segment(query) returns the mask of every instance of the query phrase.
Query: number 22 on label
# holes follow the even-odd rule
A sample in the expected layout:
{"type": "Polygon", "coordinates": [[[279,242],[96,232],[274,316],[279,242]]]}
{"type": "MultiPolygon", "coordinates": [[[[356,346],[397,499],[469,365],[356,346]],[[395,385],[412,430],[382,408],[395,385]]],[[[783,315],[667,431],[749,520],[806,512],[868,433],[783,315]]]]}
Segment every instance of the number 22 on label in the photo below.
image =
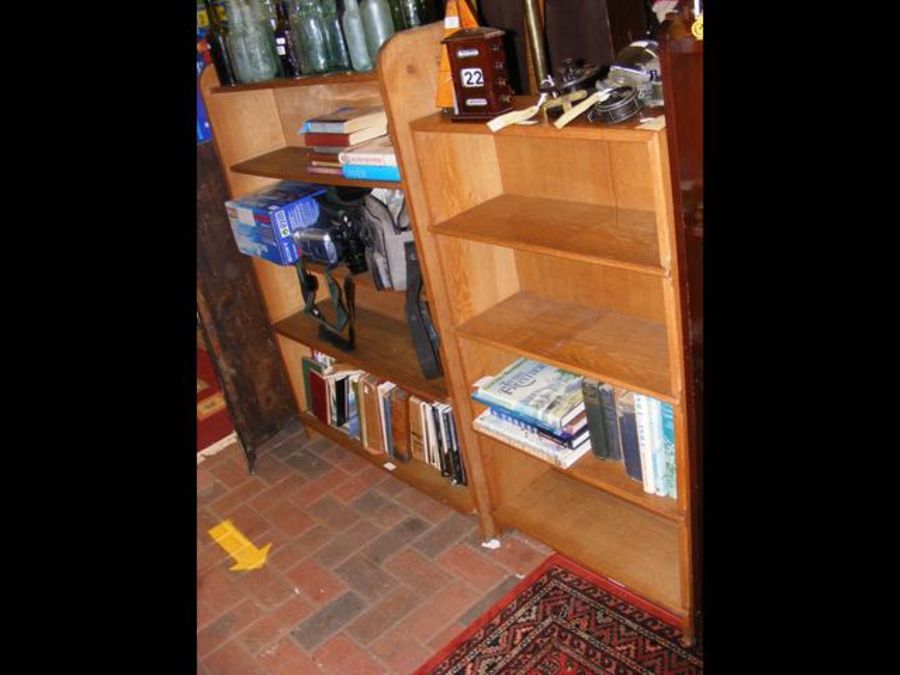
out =
{"type": "Polygon", "coordinates": [[[464,68],[460,70],[462,85],[465,87],[480,87],[484,86],[483,71],[479,68],[464,68]]]}

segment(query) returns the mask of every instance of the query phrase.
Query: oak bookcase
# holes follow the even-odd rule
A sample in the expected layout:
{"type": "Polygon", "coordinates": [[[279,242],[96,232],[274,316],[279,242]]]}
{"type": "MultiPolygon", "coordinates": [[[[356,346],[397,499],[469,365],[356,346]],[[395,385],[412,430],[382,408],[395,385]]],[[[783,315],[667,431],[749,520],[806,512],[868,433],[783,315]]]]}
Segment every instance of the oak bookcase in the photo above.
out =
{"type": "Polygon", "coordinates": [[[302,303],[294,269],[253,259],[256,274],[287,370],[302,421],[370,462],[382,464],[353,440],[305,412],[300,359],[314,347],[426,397],[452,402],[469,487],[451,486],[432,469],[415,461],[397,466],[395,475],[464,513],[476,512],[483,537],[490,538],[509,528],[518,529],[675,614],[681,620],[687,642],[695,638],[698,485],[694,481],[686,426],[688,415],[679,274],[665,131],[640,130],[632,122],[607,128],[576,121],[560,132],[544,121],[491,133],[483,122],[451,122],[434,110],[442,23],[396,33],[379,52],[377,74],[334,75],[219,89],[212,69],[206,68],[200,83],[232,196],[253,192],[280,177],[327,184],[379,185],[303,172],[301,127],[303,119],[348,103],[368,105],[384,102],[401,173],[408,204],[432,314],[440,334],[444,378],[427,382],[421,377],[402,311],[402,295],[375,291],[363,278],[357,280],[357,351],[344,354],[318,339],[316,324],[300,313],[302,303]],[[589,453],[569,469],[558,468],[473,430],[472,421],[485,408],[471,399],[473,382],[510,364],[518,355],[533,358],[671,403],[675,412],[677,500],[647,494],[617,463],[600,461],[589,453]]]}
{"type": "MultiPolygon", "coordinates": [[[[406,183],[354,180],[332,175],[307,173],[303,137],[298,131],[307,118],[328,112],[342,105],[378,105],[383,102],[377,73],[343,73],[220,88],[214,69],[206,68],[200,78],[201,93],[207,108],[217,150],[232,198],[252,193],[283,178],[327,185],[404,188],[406,183]]],[[[267,316],[281,353],[301,421],[357,455],[381,467],[387,457],[371,455],[356,440],[322,422],[307,411],[300,360],[314,349],[374,374],[428,400],[449,401],[445,378],[427,380],[422,377],[404,314],[404,293],[376,291],[370,273],[356,276],[356,317],[357,349],[347,353],[319,338],[317,323],[302,313],[303,302],[295,268],[251,257],[267,316]]],[[[472,488],[452,485],[433,468],[415,460],[397,465],[392,474],[463,513],[473,513],[476,509],[472,488]]],[[[324,283],[320,283],[320,300],[327,296],[324,283]]],[[[309,266],[321,278],[323,266],[309,266]]],[[[339,277],[347,271],[340,268],[333,275],[339,277]]],[[[327,314],[330,306],[324,302],[323,309],[327,314]]]]}
{"type": "MultiPolygon", "coordinates": [[[[535,125],[510,127],[493,135],[483,122],[453,122],[433,109],[442,27],[436,24],[396,35],[380,52],[379,70],[394,141],[406,183],[417,245],[441,337],[448,384],[466,454],[483,534],[488,537],[508,528],[519,529],[680,617],[687,642],[694,639],[697,580],[694,573],[697,487],[694,481],[686,424],[685,370],[679,278],[666,133],[636,128],[638,122],[609,126],[592,125],[581,119],[559,131],[544,119],[535,125]],[[485,407],[470,398],[475,381],[499,371],[522,355],[671,403],[675,412],[677,500],[644,493],[642,484],[628,478],[621,463],[600,460],[588,453],[569,469],[559,468],[473,430],[472,421],[485,407]]],[[[516,101],[521,108],[534,102],[529,98],[516,101]]]]}

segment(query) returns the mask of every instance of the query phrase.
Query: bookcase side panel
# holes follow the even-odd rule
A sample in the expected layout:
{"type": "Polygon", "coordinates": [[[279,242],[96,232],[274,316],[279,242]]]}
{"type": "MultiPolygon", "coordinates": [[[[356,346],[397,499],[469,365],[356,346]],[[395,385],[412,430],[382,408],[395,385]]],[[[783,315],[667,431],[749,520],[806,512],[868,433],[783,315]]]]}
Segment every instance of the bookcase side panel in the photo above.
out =
{"type": "Polygon", "coordinates": [[[375,106],[382,105],[382,99],[377,82],[361,82],[357,83],[325,84],[305,87],[274,89],[274,96],[284,137],[288,146],[305,147],[304,136],[300,131],[305,120],[311,117],[324,114],[343,106],[375,106]]]}
{"type": "Polygon", "coordinates": [[[311,356],[311,351],[307,346],[280,335],[275,335],[284,363],[285,371],[288,375],[296,407],[299,413],[308,409],[308,404],[306,400],[302,374],[302,358],[311,356]]]}
{"type": "Polygon", "coordinates": [[[517,250],[515,258],[521,289],[545,297],[586,306],[600,307],[658,322],[664,322],[666,317],[663,299],[662,281],[660,277],[624,269],[567,259],[563,265],[556,257],[517,250]]]}
{"type": "Polygon", "coordinates": [[[610,160],[610,143],[603,141],[586,141],[579,139],[533,138],[498,136],[496,140],[497,155],[506,193],[535,197],[541,197],[610,206],[616,204],[610,160]]]}
{"type": "Polygon", "coordinates": [[[455,238],[439,236],[439,253],[452,314],[457,325],[482,312],[518,291],[520,289],[514,253],[511,249],[477,243],[455,238]]]}
{"type": "Polygon", "coordinates": [[[463,147],[442,141],[440,134],[431,139],[421,139],[410,130],[410,122],[433,112],[443,31],[443,22],[435,23],[397,33],[381,48],[378,61],[379,81],[401,172],[432,313],[441,338],[440,350],[460,439],[461,453],[469,471],[470,485],[479,518],[481,534],[486,538],[495,537],[496,531],[480,448],[469,417],[460,407],[468,394],[456,340],[454,320],[450,312],[451,303],[437,249],[436,237],[430,233],[429,226],[449,208],[463,210],[500,192],[502,188],[496,171],[492,139],[463,147]],[[472,151],[474,177],[462,172],[457,176],[444,165],[444,155],[463,158],[472,151]]]}
{"type": "Polygon", "coordinates": [[[428,205],[427,224],[433,224],[442,221],[501,194],[503,190],[501,175],[498,169],[494,138],[482,135],[454,134],[444,134],[417,132],[414,136],[417,161],[428,205]]]}
{"type": "Polygon", "coordinates": [[[654,172],[651,162],[651,156],[648,142],[610,142],[610,171],[613,177],[613,185],[615,204],[622,209],[635,209],[654,211],[657,205],[653,184],[654,172]]]}

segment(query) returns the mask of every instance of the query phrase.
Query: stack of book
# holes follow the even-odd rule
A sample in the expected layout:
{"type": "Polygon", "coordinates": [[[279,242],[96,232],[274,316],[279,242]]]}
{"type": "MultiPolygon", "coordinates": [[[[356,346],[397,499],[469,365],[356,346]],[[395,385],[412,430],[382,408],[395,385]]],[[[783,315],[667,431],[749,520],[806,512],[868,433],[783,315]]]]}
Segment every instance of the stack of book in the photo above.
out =
{"type": "Polygon", "coordinates": [[[472,422],[477,430],[558,466],[568,468],[591,449],[591,440],[582,391],[582,378],[570,372],[528,359],[519,358],[499,374],[479,381],[472,398],[490,407],[472,422]]]}
{"type": "Polygon", "coordinates": [[[649,396],[614,387],[590,378],[583,378],[583,392],[594,454],[600,458],[623,462],[628,476],[642,483],[645,492],[668,497],[676,497],[675,439],[673,409],[671,405],[649,396]]]}
{"type": "Polygon", "coordinates": [[[413,460],[423,462],[433,467],[454,484],[467,485],[466,473],[461,457],[451,406],[445,403],[429,402],[399,387],[394,383],[361,370],[336,362],[333,358],[314,351],[312,356],[302,358],[303,382],[309,412],[323,422],[359,441],[366,451],[374,455],[385,455],[393,461],[403,463],[413,460]]]}
{"type": "Polygon", "coordinates": [[[342,175],[348,178],[375,180],[399,180],[399,172],[387,132],[387,119],[383,106],[358,107],[354,106],[345,106],[326,114],[311,118],[305,121],[301,130],[304,135],[304,143],[309,149],[307,170],[313,173],[342,175]],[[362,150],[361,146],[377,139],[380,144],[374,153],[368,150],[356,157],[351,156],[353,151],[362,150]]]}
{"type": "Polygon", "coordinates": [[[676,496],[675,443],[673,407],[649,396],[632,392],[532,360],[519,358],[499,374],[478,381],[472,398],[490,407],[473,421],[474,429],[560,467],[569,468],[590,450],[596,458],[622,462],[629,477],[642,483],[645,492],[672,498],[676,496]]]}

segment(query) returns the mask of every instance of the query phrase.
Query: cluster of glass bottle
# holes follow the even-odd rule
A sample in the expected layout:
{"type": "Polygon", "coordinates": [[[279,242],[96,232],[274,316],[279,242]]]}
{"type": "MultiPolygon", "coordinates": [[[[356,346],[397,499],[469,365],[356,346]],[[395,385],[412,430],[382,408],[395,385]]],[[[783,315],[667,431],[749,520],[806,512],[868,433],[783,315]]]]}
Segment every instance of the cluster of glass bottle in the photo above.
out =
{"type": "Polygon", "coordinates": [[[367,71],[373,69],[380,46],[398,30],[415,27],[440,17],[432,17],[433,5],[427,0],[223,0],[226,17],[216,13],[213,0],[205,0],[210,27],[206,38],[221,85],[261,82],[278,77],[293,77],[339,71],[367,71]]]}

